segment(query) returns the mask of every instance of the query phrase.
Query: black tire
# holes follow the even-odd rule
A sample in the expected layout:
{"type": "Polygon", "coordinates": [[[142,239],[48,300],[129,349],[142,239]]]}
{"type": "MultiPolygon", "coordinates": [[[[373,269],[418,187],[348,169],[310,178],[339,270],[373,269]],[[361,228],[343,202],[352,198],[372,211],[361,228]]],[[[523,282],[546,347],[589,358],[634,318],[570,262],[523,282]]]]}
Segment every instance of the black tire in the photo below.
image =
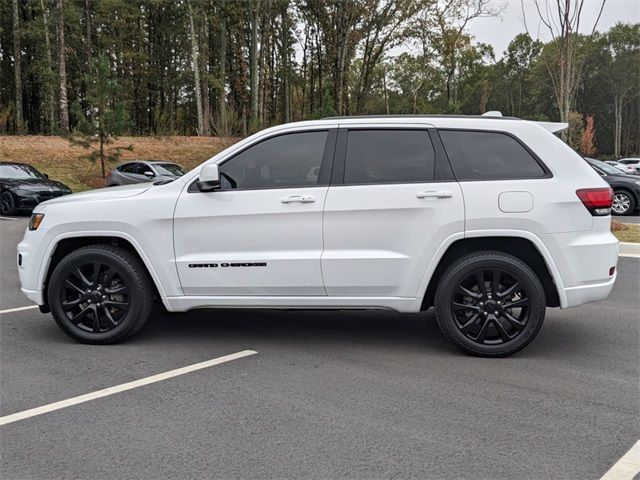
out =
{"type": "Polygon", "coordinates": [[[625,190],[615,190],[614,193],[614,204],[612,207],[612,213],[616,215],[623,215],[621,216],[631,215],[635,212],[636,208],[636,201],[633,194],[625,190]]]}
{"type": "Polygon", "coordinates": [[[15,200],[13,196],[10,192],[6,191],[2,193],[0,199],[1,203],[0,212],[3,215],[13,215],[16,213],[15,204],[15,200]]]}
{"type": "Polygon", "coordinates": [[[454,262],[442,275],[435,294],[435,310],[437,322],[443,334],[458,347],[469,354],[486,357],[503,357],[513,354],[527,346],[536,336],[543,324],[546,308],[546,297],[541,281],[529,266],[514,256],[494,251],[480,251],[462,257],[454,262]]]}
{"type": "Polygon", "coordinates": [[[100,244],[80,248],[72,252],[62,259],[53,271],[48,286],[48,300],[51,312],[57,324],[65,333],[78,342],[90,344],[111,344],[119,342],[135,334],[144,324],[148,318],[152,309],[154,289],[146,268],[134,254],[122,248],[100,244]]]}

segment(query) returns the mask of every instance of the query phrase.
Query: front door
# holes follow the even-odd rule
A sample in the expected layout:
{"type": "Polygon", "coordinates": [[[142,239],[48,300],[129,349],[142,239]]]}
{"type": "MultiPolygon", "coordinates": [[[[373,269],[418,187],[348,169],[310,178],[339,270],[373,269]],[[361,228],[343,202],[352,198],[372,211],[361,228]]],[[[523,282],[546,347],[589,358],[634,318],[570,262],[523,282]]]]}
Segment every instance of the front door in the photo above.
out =
{"type": "Polygon", "coordinates": [[[226,296],[260,296],[325,295],[320,265],[323,244],[322,231],[322,212],[327,190],[336,132],[314,130],[283,134],[271,137],[252,145],[220,164],[221,189],[213,192],[200,192],[194,184],[182,193],[177,203],[174,220],[174,238],[177,269],[185,295],[226,296]]]}

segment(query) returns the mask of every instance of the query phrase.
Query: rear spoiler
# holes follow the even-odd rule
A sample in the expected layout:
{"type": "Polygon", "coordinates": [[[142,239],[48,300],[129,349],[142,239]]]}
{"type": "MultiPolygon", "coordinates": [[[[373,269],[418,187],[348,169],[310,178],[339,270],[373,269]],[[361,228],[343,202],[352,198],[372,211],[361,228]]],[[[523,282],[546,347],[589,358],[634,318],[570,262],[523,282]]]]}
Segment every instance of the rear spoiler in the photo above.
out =
{"type": "Polygon", "coordinates": [[[568,127],[568,123],[564,122],[549,122],[537,121],[533,123],[535,123],[541,126],[547,130],[552,133],[557,133],[567,129],[568,127]]]}
{"type": "MultiPolygon", "coordinates": [[[[562,122],[550,122],[538,121],[533,123],[535,123],[541,126],[547,130],[552,133],[557,133],[567,129],[568,127],[568,123],[562,122]]],[[[503,117],[502,113],[499,111],[487,111],[480,116],[485,117],[503,117]]]]}

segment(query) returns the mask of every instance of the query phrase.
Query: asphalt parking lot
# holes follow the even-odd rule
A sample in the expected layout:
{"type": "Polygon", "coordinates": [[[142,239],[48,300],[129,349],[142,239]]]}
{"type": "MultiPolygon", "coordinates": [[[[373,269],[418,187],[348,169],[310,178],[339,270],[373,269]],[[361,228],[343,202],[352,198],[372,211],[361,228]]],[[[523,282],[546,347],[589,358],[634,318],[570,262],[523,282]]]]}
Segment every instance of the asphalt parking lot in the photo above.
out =
{"type": "MultiPolygon", "coordinates": [[[[640,439],[640,258],[620,258],[618,282],[609,300],[568,310],[550,309],[538,339],[518,355],[504,359],[479,359],[459,353],[441,336],[431,312],[417,315],[382,312],[200,311],[183,314],[156,313],[139,334],[121,345],[98,347],[77,344],[64,335],[49,316],[32,309],[0,314],[0,417],[244,350],[255,350],[258,354],[0,426],[1,479],[144,478],[512,478],[565,479],[599,478],[640,439]]],[[[28,219],[0,220],[0,310],[29,305],[19,290],[14,251],[28,219]]]]}

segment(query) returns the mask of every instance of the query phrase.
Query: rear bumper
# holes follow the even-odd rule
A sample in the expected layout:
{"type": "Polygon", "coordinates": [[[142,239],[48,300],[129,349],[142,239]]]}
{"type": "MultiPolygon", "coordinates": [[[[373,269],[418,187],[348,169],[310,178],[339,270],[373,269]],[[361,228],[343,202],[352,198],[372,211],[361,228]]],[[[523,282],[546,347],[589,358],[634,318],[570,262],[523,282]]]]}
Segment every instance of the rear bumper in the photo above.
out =
{"type": "Polygon", "coordinates": [[[563,307],[564,308],[580,305],[586,303],[593,302],[607,298],[610,294],[615,282],[617,275],[617,273],[607,281],[603,283],[573,287],[564,288],[566,303],[563,307]]]}

